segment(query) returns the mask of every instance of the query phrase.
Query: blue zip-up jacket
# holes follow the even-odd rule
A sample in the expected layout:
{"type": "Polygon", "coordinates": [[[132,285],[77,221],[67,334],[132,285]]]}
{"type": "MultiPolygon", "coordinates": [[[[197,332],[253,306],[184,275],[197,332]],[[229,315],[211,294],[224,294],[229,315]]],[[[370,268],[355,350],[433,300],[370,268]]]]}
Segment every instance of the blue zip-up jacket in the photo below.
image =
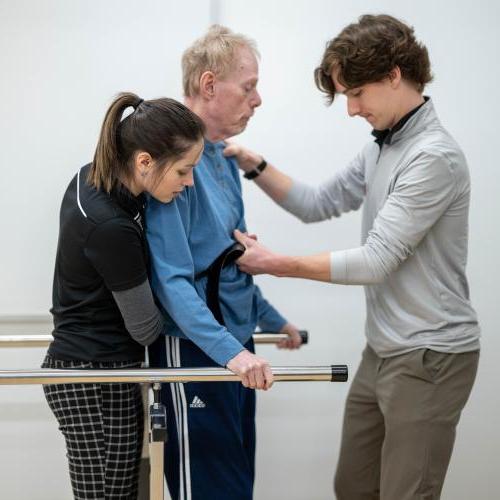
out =
{"type": "Polygon", "coordinates": [[[206,277],[194,278],[205,270],[224,250],[234,243],[233,230],[246,231],[240,179],[237,165],[234,159],[223,157],[224,143],[211,143],[205,140],[205,148],[200,163],[194,168],[194,186],[187,189],[172,202],[164,204],[150,198],[146,212],[147,234],[151,255],[151,284],[166,315],[168,335],[190,339],[218,364],[225,367],[227,362],[244,349],[243,345],[249,340],[257,325],[264,330],[279,331],[287,321],[264,299],[250,275],[240,271],[237,265],[230,265],[221,271],[219,290],[220,304],[226,327],[220,325],[206,305],[206,277]]]}

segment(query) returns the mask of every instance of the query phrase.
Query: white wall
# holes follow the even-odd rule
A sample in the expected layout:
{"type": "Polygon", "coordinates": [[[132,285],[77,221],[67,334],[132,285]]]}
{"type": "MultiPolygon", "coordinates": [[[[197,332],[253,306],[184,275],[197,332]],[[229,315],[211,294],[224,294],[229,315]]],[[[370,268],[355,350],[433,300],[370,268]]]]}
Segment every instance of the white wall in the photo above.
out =
{"type": "MultiPolygon", "coordinates": [[[[499,78],[497,25],[500,9],[494,1],[381,2],[358,1],[211,1],[110,1],[0,1],[0,88],[2,100],[0,119],[2,245],[0,249],[0,314],[44,313],[48,310],[57,232],[57,215],[62,192],[76,168],[90,159],[104,110],[118,90],[133,90],[146,98],[162,95],[180,97],[180,54],[186,45],[205,30],[211,17],[256,39],[262,54],[260,88],[264,103],[240,140],[295,177],[315,184],[343,166],[370,137],[368,126],[359,119],[347,119],[343,100],[327,109],[313,83],[312,71],[320,60],[326,41],[363,12],[387,12],[411,23],[430,50],[436,81],[428,87],[443,122],[461,144],[469,160],[473,188],[471,216],[469,275],[473,300],[483,328],[483,351],[477,383],[460,424],[456,446],[443,495],[444,500],[494,499],[500,489],[496,445],[499,440],[495,355],[500,346],[496,330],[496,288],[500,275],[495,259],[500,250],[495,216],[500,210],[495,158],[496,119],[500,112],[495,89],[499,78]]],[[[268,393],[259,395],[256,499],[319,500],[332,498],[331,482],[339,444],[342,410],[348,384],[278,384],[268,393]]],[[[22,388],[17,391],[0,387],[0,419],[2,498],[63,500],[69,497],[63,448],[55,425],[38,389],[22,388]],[[19,491],[25,470],[49,479],[34,479],[19,491]],[[15,449],[21,442],[31,451],[15,449]]],[[[272,347],[261,347],[259,352],[276,364],[348,363],[353,373],[363,345],[364,297],[360,288],[263,277],[258,279],[267,295],[293,321],[311,332],[311,345],[294,354],[278,352],[272,347]]],[[[357,213],[316,225],[305,226],[270,203],[251,183],[244,183],[248,226],[272,249],[297,254],[352,247],[359,243],[360,219],[357,213]]],[[[0,368],[26,368],[38,365],[42,352],[0,351],[0,368]]]]}

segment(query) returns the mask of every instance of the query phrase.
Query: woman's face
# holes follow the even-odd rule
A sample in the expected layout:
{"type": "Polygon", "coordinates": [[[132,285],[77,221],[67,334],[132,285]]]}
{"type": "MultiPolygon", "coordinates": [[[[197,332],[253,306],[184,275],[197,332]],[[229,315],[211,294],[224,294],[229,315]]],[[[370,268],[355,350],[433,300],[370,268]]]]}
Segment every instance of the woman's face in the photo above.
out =
{"type": "Polygon", "coordinates": [[[153,171],[145,177],[143,182],[145,191],[146,191],[157,200],[164,203],[170,202],[183,191],[185,187],[194,185],[193,170],[197,163],[200,161],[204,145],[202,138],[199,141],[192,146],[182,157],[175,161],[168,164],[158,176],[153,171]]]}

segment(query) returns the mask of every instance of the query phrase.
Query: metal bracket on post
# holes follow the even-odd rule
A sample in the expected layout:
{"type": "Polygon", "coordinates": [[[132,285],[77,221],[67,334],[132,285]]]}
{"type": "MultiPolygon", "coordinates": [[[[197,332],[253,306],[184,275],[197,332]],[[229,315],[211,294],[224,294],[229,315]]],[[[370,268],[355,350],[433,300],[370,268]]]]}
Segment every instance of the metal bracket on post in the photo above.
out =
{"type": "Polygon", "coordinates": [[[156,382],[152,384],[153,396],[153,402],[150,406],[150,431],[149,435],[150,447],[150,500],[164,500],[164,444],[167,440],[167,429],[166,408],[161,402],[160,398],[161,392],[161,383],[156,382]]]}

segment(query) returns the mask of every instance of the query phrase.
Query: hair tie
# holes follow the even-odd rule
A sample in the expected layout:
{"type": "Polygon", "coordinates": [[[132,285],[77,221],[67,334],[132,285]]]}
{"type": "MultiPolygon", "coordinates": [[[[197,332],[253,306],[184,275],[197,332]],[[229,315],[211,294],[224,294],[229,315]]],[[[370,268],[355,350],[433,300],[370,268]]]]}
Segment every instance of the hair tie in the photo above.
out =
{"type": "Polygon", "coordinates": [[[140,99],[135,106],[135,109],[136,111],[140,104],[142,104],[144,101],[144,99],[140,99]]]}

